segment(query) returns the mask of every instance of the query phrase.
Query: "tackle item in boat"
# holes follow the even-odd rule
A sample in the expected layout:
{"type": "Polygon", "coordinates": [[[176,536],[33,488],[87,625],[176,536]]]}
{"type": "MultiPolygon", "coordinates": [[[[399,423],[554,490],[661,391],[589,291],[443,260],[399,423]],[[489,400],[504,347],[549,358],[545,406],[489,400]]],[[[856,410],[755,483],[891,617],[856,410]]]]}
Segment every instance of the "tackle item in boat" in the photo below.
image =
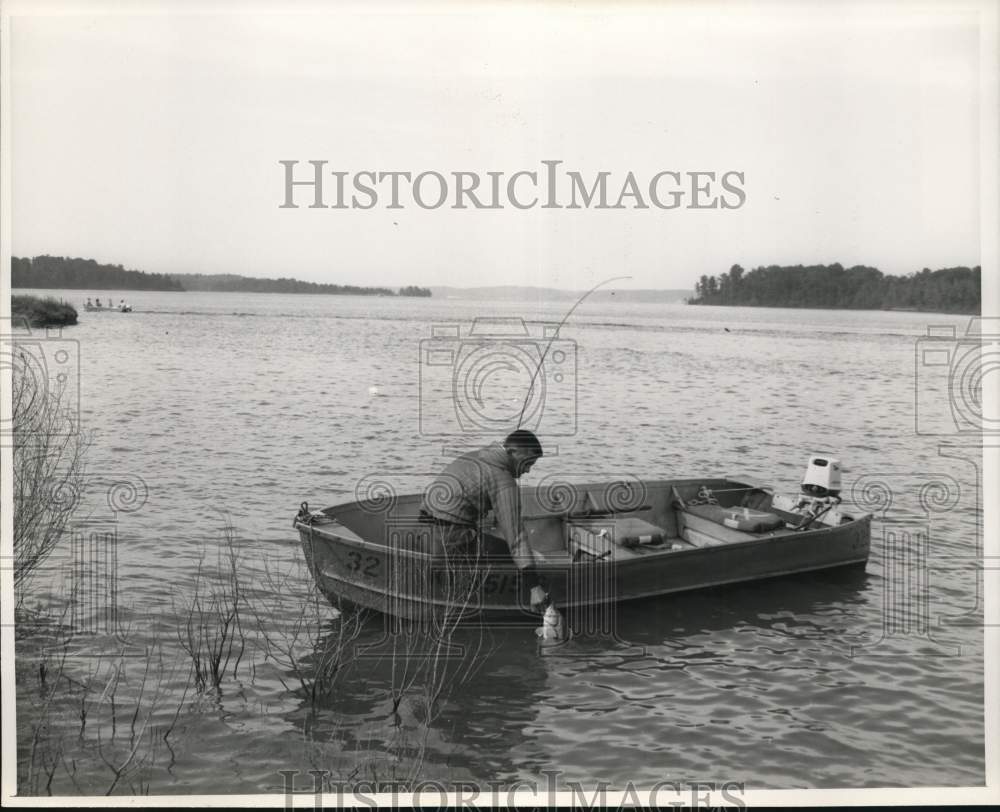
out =
{"type": "Polygon", "coordinates": [[[611,555],[615,546],[631,549],[643,546],[654,546],[663,544],[665,537],[665,530],[640,518],[632,516],[620,517],[579,518],[567,521],[566,525],[567,537],[567,547],[576,559],[586,555],[598,559],[611,555]]]}

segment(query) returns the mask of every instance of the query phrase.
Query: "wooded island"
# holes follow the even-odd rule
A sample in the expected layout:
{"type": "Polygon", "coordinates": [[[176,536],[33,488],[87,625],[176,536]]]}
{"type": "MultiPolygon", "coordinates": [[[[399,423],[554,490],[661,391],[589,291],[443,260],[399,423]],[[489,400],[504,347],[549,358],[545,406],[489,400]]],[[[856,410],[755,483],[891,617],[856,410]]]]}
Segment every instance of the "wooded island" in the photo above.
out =
{"type": "Polygon", "coordinates": [[[894,309],[978,314],[981,310],[981,268],[955,267],[933,271],[929,269],[903,276],[885,275],[875,267],[857,266],[846,269],[837,262],[831,265],[761,266],[746,273],[740,265],[733,265],[728,273],[715,277],[703,275],[695,287],[696,298],[687,300],[689,304],[845,309],[894,309]]]}
{"type": "Polygon", "coordinates": [[[314,293],[318,294],[428,297],[432,295],[430,289],[416,286],[404,286],[397,291],[384,287],[364,287],[345,285],[311,283],[290,278],[268,279],[229,274],[163,274],[124,269],[121,265],[101,264],[92,259],[57,257],[44,255],[31,258],[12,257],[11,284],[13,288],[47,288],[93,290],[203,291],[226,292],[291,293],[314,293]]]}

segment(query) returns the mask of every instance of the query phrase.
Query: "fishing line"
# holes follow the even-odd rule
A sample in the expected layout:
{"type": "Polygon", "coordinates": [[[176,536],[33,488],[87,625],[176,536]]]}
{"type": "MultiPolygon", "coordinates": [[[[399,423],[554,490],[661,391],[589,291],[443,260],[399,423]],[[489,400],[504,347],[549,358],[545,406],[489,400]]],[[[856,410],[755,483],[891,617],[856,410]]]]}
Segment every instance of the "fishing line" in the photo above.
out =
{"type": "Polygon", "coordinates": [[[551,345],[559,335],[559,331],[580,304],[591,294],[602,286],[614,281],[631,279],[630,275],[606,279],[599,283],[583,294],[569,310],[565,315],[550,338],[532,376],[527,395],[524,401],[516,428],[520,429],[527,406],[533,393],[534,385],[551,345]]]}

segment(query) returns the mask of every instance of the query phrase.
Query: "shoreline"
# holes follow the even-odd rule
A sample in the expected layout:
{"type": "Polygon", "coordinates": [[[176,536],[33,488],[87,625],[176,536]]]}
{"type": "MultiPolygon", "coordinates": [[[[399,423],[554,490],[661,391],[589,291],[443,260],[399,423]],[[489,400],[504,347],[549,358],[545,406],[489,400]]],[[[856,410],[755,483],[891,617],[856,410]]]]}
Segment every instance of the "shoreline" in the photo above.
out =
{"type": "Polygon", "coordinates": [[[731,304],[708,304],[685,302],[684,304],[696,307],[731,308],[823,311],[836,312],[887,312],[910,313],[924,313],[961,316],[982,317],[981,310],[977,312],[972,311],[910,308],[868,308],[792,305],[781,305],[777,304],[765,305],[731,304]]]}
{"type": "MultiPolygon", "coordinates": [[[[452,297],[385,296],[380,295],[343,293],[248,291],[174,290],[160,290],[117,288],[11,288],[11,295],[35,295],[26,291],[51,291],[78,292],[83,296],[94,295],[97,290],[114,292],[170,294],[251,295],[258,296],[324,296],[360,298],[393,299],[431,299],[438,302],[447,301],[476,301],[476,298],[452,297]]],[[[680,301],[649,302],[648,304],[682,305],[700,308],[739,308],[757,310],[776,310],[789,311],[798,310],[861,313],[919,313],[982,318],[982,312],[911,308],[859,308],[808,306],[726,304],[698,304],[680,301]]],[[[622,298],[622,302],[628,304],[643,304],[622,298]]],[[[507,298],[497,301],[521,301],[507,298]]],[[[559,303],[557,299],[544,300],[559,303]]],[[[523,301],[537,301],[531,298],[523,301]]]]}

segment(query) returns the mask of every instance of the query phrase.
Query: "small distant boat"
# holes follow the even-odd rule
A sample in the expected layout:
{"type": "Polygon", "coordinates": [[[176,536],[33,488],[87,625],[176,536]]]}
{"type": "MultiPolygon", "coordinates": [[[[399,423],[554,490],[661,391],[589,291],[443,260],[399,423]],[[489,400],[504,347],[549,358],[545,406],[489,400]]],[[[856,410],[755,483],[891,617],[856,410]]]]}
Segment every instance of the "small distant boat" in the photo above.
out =
{"type": "Polygon", "coordinates": [[[100,307],[89,304],[85,304],[83,309],[87,312],[113,312],[132,313],[132,305],[126,305],[123,307],[111,305],[113,306],[100,307]]]}
{"type": "MultiPolygon", "coordinates": [[[[802,493],[789,497],[742,479],[710,478],[592,483],[521,489],[524,525],[553,605],[569,610],[842,566],[864,566],[869,556],[871,514],[852,516],[840,509],[838,461],[813,457],[827,467],[836,464],[836,489],[804,481],[802,493]]],[[[321,591],[338,607],[362,607],[400,618],[427,619],[445,610],[462,618],[495,621],[523,619],[528,612],[528,591],[494,526],[480,527],[480,549],[475,560],[450,557],[434,547],[441,529],[420,515],[421,493],[345,503],[314,512],[304,502],[294,520],[311,573],[321,591]]]]}

